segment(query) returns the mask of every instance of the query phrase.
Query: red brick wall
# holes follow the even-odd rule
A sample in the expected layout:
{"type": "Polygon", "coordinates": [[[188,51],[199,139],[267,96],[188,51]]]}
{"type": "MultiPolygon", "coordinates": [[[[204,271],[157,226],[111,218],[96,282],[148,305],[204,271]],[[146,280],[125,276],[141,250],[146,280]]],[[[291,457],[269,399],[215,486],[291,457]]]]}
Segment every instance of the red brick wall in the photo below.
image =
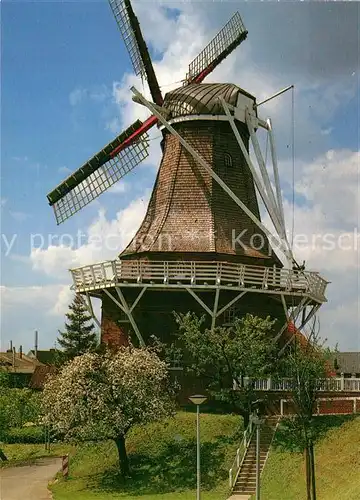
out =
{"type": "MultiPolygon", "coordinates": [[[[354,401],[351,399],[346,399],[343,397],[333,396],[332,400],[322,401],[317,402],[319,406],[315,405],[314,410],[314,414],[326,415],[327,414],[350,414],[354,413],[354,401]]],[[[294,407],[291,401],[287,401],[283,403],[283,411],[284,415],[289,415],[294,414],[294,407]]],[[[360,397],[355,396],[353,397],[357,397],[356,413],[360,413],[360,397]]]]}
{"type": "MultiPolygon", "coordinates": [[[[335,399],[331,401],[319,401],[319,414],[349,414],[353,413],[353,400],[347,400],[338,398],[340,399],[335,399]]],[[[357,412],[360,412],[360,408],[358,408],[360,405],[360,398],[357,403],[357,408],[357,412]]]]}
{"type": "Polygon", "coordinates": [[[102,301],[101,330],[101,343],[107,344],[110,347],[116,348],[124,345],[128,345],[129,328],[128,323],[118,323],[125,318],[121,310],[108,296],[104,294],[102,301]]]}

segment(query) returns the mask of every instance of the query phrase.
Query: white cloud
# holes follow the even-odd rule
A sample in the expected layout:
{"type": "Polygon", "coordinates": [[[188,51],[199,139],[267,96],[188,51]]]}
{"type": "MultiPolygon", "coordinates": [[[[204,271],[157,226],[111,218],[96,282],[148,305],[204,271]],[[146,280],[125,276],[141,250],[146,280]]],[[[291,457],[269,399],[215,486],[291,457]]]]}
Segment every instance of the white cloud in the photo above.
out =
{"type": "Polygon", "coordinates": [[[121,181],[116,182],[114,185],[107,190],[107,193],[117,194],[118,193],[123,193],[127,191],[129,187],[128,183],[125,182],[121,180],[121,181]]]}
{"type": "Polygon", "coordinates": [[[318,157],[314,162],[300,167],[301,171],[301,179],[297,180],[296,191],[306,197],[312,204],[316,203],[319,198],[322,200],[324,213],[329,214],[334,224],[338,227],[353,226],[358,222],[359,212],[360,151],[342,150],[329,150],[325,154],[318,157]],[[337,206],[334,206],[334,200],[342,201],[337,206]]]}
{"type": "MultiPolygon", "coordinates": [[[[289,241],[291,241],[292,226],[294,221],[294,253],[298,260],[304,259],[311,268],[327,270],[351,270],[359,268],[358,260],[360,245],[360,234],[358,226],[360,201],[359,196],[359,176],[360,152],[346,150],[330,151],[319,156],[310,163],[301,163],[297,166],[299,170],[294,187],[295,193],[295,205],[286,199],[284,203],[285,220],[289,241]],[[301,195],[301,202],[296,202],[301,195]]],[[[271,228],[270,218],[266,215],[264,219],[264,224],[271,228]]]]}
{"type": "Polygon", "coordinates": [[[68,285],[62,285],[55,299],[53,306],[49,310],[49,314],[56,316],[63,317],[68,310],[69,305],[72,301],[74,297],[74,293],[68,285]]]}
{"type": "Polygon", "coordinates": [[[31,216],[31,214],[19,211],[9,211],[9,214],[15,221],[19,222],[23,222],[30,218],[31,216]]]}
{"type": "Polygon", "coordinates": [[[19,162],[26,162],[28,161],[28,157],[26,156],[16,156],[12,157],[12,160],[19,162]]]}
{"type": "Polygon", "coordinates": [[[121,251],[131,239],[139,227],[145,213],[148,201],[149,193],[145,193],[143,197],[133,201],[125,209],[121,210],[116,214],[116,218],[112,220],[107,219],[104,209],[100,210],[97,217],[90,225],[85,233],[79,233],[73,236],[70,244],[51,245],[46,248],[32,248],[30,257],[32,264],[34,270],[39,270],[52,277],[56,276],[59,279],[64,279],[68,274],[68,269],[106,260],[115,259],[121,251]]]}
{"type": "Polygon", "coordinates": [[[22,345],[25,352],[33,347],[34,331],[39,330],[39,349],[46,349],[53,347],[58,334],[58,329],[63,329],[65,317],[64,316],[73,298],[73,294],[68,284],[51,284],[53,285],[12,287],[4,286],[0,286],[2,311],[1,330],[1,349],[6,349],[10,340],[12,340],[17,349],[22,345]]]}
{"type": "Polygon", "coordinates": [[[117,117],[115,117],[105,124],[105,128],[106,130],[110,130],[114,135],[116,135],[120,134],[121,130],[121,126],[120,119],[117,117]]]}
{"type": "Polygon", "coordinates": [[[31,249],[30,261],[31,260],[34,270],[39,270],[50,276],[56,277],[59,279],[64,279],[68,274],[67,272],[69,268],[74,267],[78,265],[77,257],[75,252],[71,247],[63,245],[49,245],[46,249],[38,248],[31,249]]]}
{"type": "MultiPolygon", "coordinates": [[[[306,205],[295,207],[295,233],[306,234],[313,237],[318,235],[315,247],[308,249],[306,257],[316,266],[331,269],[339,268],[346,269],[359,267],[358,259],[360,247],[359,218],[360,205],[359,176],[360,153],[348,150],[330,150],[325,154],[318,157],[314,162],[301,166],[301,179],[295,184],[296,193],[300,194],[306,199],[306,205]],[[327,241],[320,239],[319,235],[327,235],[327,241]],[[337,243],[332,246],[332,241],[337,243]]],[[[288,216],[288,227],[292,222],[288,216]]]]}
{"type": "Polygon", "coordinates": [[[360,315],[360,297],[356,297],[348,302],[343,301],[334,305],[328,305],[324,306],[324,310],[320,315],[321,335],[329,340],[330,345],[334,345],[339,344],[340,350],[347,351],[360,351],[360,335],[359,331],[360,315]]]}
{"type": "MultiPolygon", "coordinates": [[[[206,78],[206,82],[234,82],[257,97],[258,102],[272,95],[288,84],[295,83],[294,97],[296,157],[307,162],[325,148],[329,139],[330,121],[340,106],[345,106],[356,94],[356,81],[340,79],[314,80],[308,72],[297,74],[294,82],[292,73],[269,70],[268,65],[259,57],[262,41],[249,35],[248,39],[224,61],[206,78]]],[[[232,14],[236,7],[211,4],[204,15],[204,4],[169,2],[164,2],[150,10],[148,2],[139,2],[135,6],[146,40],[154,47],[163,51],[153,62],[158,81],[164,93],[180,86],[188,70],[188,65],[200,52],[221,27],[217,18],[223,18],[223,7],[232,14]],[[179,14],[175,17],[162,7],[179,8],[179,14]]],[[[144,120],[149,114],[146,108],[133,102],[130,87],[133,85],[149,99],[149,89],[134,74],[125,74],[120,82],[113,82],[113,99],[117,106],[117,114],[107,122],[107,128],[113,129],[116,133],[129,125],[137,118],[144,120]]],[[[278,146],[278,157],[289,158],[290,154],[292,118],[291,105],[291,93],[289,92],[268,102],[258,110],[262,117],[272,116],[278,146]]],[[[282,54],[278,50],[271,55],[277,62],[281,61],[282,54]]],[[[158,165],[159,155],[152,155],[147,163],[153,161],[158,165]]],[[[271,45],[271,39],[265,42],[271,45]]],[[[151,130],[151,138],[155,137],[151,130]]],[[[316,50],[322,50],[322,46],[316,50]]]]}
{"type": "Polygon", "coordinates": [[[66,175],[68,175],[72,173],[72,170],[69,168],[65,166],[63,166],[58,168],[58,173],[66,175]]]}
{"type": "Polygon", "coordinates": [[[75,106],[81,103],[83,100],[87,95],[87,89],[81,88],[77,88],[70,92],[69,97],[69,101],[71,105],[71,106],[75,106]]]}
{"type": "MultiPolygon", "coordinates": [[[[0,347],[2,351],[7,348],[11,339],[17,350],[21,344],[25,353],[33,347],[34,331],[39,330],[39,349],[48,349],[55,346],[59,330],[64,330],[65,315],[68,311],[68,308],[74,297],[74,293],[67,282],[66,284],[54,284],[39,286],[0,286],[1,308],[2,310],[0,347]]],[[[99,300],[93,300],[93,309],[96,317],[100,319],[100,308],[101,304],[99,300]]],[[[95,329],[98,330],[96,323],[95,329]]]]}
{"type": "Polygon", "coordinates": [[[31,263],[30,256],[27,255],[11,254],[10,253],[9,257],[11,260],[22,263],[29,264],[31,263]]]}
{"type": "Polygon", "coordinates": [[[360,341],[359,334],[360,315],[359,302],[360,291],[359,287],[360,269],[360,236],[359,225],[360,203],[360,184],[359,180],[360,152],[348,150],[331,150],[319,156],[311,163],[299,165],[300,172],[295,187],[296,196],[301,194],[306,202],[299,205],[295,205],[294,209],[288,201],[285,205],[287,228],[291,227],[292,219],[294,213],[295,233],[294,240],[299,242],[294,249],[295,255],[299,261],[306,260],[307,268],[319,271],[324,278],[331,282],[327,289],[328,303],[320,308],[321,335],[328,338],[332,345],[338,342],[342,350],[358,349],[360,341]],[[301,243],[306,237],[307,243],[301,243]]]}
{"type": "Polygon", "coordinates": [[[322,129],[321,132],[322,135],[327,135],[331,134],[334,129],[332,128],[334,127],[327,127],[329,128],[322,129]]]}
{"type": "MultiPolygon", "coordinates": [[[[69,289],[68,285],[60,284],[51,284],[53,285],[37,286],[21,286],[15,287],[1,286],[1,302],[4,315],[12,310],[17,311],[18,315],[20,308],[32,308],[37,309],[41,306],[43,315],[53,314],[55,312],[54,307],[57,302],[59,295],[65,288],[69,289]]],[[[57,313],[61,315],[64,313],[64,309],[58,308],[57,313]]]]}
{"type": "Polygon", "coordinates": [[[109,92],[107,86],[103,84],[104,85],[92,87],[89,93],[89,97],[92,101],[101,103],[105,101],[109,96],[109,92]]]}
{"type": "Polygon", "coordinates": [[[72,90],[69,95],[69,99],[70,105],[74,107],[82,103],[87,99],[97,103],[102,103],[109,98],[109,91],[106,85],[97,86],[93,86],[89,85],[89,88],[78,87],[72,90]]]}

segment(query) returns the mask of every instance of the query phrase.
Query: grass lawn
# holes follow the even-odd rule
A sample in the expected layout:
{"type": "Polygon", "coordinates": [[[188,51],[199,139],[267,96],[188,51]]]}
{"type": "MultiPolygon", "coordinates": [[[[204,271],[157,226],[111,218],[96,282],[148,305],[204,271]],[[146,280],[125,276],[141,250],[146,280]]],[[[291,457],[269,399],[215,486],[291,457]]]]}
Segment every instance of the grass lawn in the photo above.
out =
{"type": "Polygon", "coordinates": [[[39,458],[48,457],[55,457],[74,452],[74,447],[70,445],[61,443],[59,444],[51,444],[50,452],[45,450],[44,444],[4,444],[0,446],[8,459],[6,462],[0,461],[0,468],[2,468],[17,465],[22,465],[30,463],[39,458]]]}
{"type": "MultiPolygon", "coordinates": [[[[70,477],[66,482],[61,478],[51,488],[55,500],[106,500],[111,499],[142,500],[193,500],[196,496],[196,415],[192,413],[179,412],[176,417],[165,422],[134,429],[128,436],[127,445],[133,478],[124,482],[118,472],[116,447],[112,441],[80,445],[70,464],[70,477]]],[[[228,488],[228,470],[233,460],[242,430],[239,426],[241,422],[240,418],[232,415],[221,415],[201,414],[201,423],[203,500],[221,500],[227,498],[228,488]]]]}
{"type": "MultiPolygon", "coordinates": [[[[360,418],[339,417],[318,417],[323,421],[325,433],[316,445],[315,452],[317,495],[317,500],[360,500],[360,418]]],[[[262,498],[269,500],[302,500],[306,498],[305,487],[305,468],[302,454],[285,450],[291,448],[291,443],[281,431],[275,441],[280,447],[271,452],[262,477],[262,498]]]]}

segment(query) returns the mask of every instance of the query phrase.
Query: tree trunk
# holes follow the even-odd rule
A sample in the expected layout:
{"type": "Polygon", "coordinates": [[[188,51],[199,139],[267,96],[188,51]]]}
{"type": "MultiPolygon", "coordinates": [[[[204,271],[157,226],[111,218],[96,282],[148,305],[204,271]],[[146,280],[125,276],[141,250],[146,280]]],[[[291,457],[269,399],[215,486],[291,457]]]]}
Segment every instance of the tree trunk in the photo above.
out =
{"type": "Polygon", "coordinates": [[[306,492],[307,492],[306,496],[307,500],[311,500],[311,474],[310,461],[310,457],[308,445],[306,445],[306,447],[304,451],[305,455],[305,464],[306,484],[306,492]]]}
{"type": "Polygon", "coordinates": [[[123,435],[119,436],[115,439],[115,443],[117,447],[119,459],[119,464],[121,473],[123,477],[126,477],[130,475],[130,471],[128,458],[126,450],[125,441],[125,437],[126,436],[123,435]]]}
{"type": "Polygon", "coordinates": [[[243,420],[244,430],[246,430],[249,424],[250,420],[250,416],[249,412],[243,411],[242,414],[243,420]]]}
{"type": "Polygon", "coordinates": [[[311,474],[311,484],[312,496],[312,500],[316,500],[316,490],[315,471],[315,466],[314,451],[314,447],[312,442],[311,441],[309,450],[310,454],[311,474]]]}
{"type": "Polygon", "coordinates": [[[8,460],[6,456],[2,450],[0,448],[0,458],[2,461],[6,461],[8,460]]]}

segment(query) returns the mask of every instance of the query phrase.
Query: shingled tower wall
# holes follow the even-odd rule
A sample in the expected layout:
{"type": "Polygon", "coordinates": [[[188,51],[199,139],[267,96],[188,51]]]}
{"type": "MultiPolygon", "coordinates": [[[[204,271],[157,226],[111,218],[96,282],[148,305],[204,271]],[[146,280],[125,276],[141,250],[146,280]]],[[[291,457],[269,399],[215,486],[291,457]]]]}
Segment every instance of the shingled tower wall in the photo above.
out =
{"type": "MultiPolygon", "coordinates": [[[[195,160],[173,135],[164,131],[163,155],[145,218],[132,241],[119,256],[120,260],[233,262],[250,265],[283,267],[281,262],[271,248],[265,235],[209,174],[195,160]]],[[[164,107],[172,111],[173,126],[179,133],[207,162],[259,220],[260,213],[252,175],[228,121],[218,119],[225,114],[217,97],[221,96],[231,105],[235,106],[238,98],[242,93],[255,102],[253,97],[232,84],[195,84],[170,92],[165,98],[164,107]]],[[[176,329],[173,311],[181,312],[194,311],[200,314],[204,312],[192,297],[180,292],[153,293],[150,289],[145,294],[135,312],[135,318],[144,336],[161,333],[164,340],[176,329]]],[[[254,302],[250,297],[241,303],[241,315],[249,312],[260,315],[271,315],[284,321],[284,312],[281,304],[265,297],[254,302]]],[[[237,121],[237,127],[247,149],[249,149],[249,133],[245,124],[237,121]]],[[[212,307],[215,291],[201,294],[203,301],[212,307]]],[[[131,303],[136,295],[134,290],[126,290],[126,297],[131,303]]],[[[224,302],[231,300],[232,291],[221,294],[224,302]]],[[[224,316],[219,322],[226,321],[224,316]]]]}
{"type": "MultiPolygon", "coordinates": [[[[137,233],[126,249],[120,254],[120,258],[175,260],[221,260],[259,265],[282,265],[270,247],[265,235],[219,185],[196,161],[174,136],[166,132],[164,143],[164,152],[146,215],[142,224],[137,233]],[[242,235],[240,241],[235,239],[242,235]]],[[[172,124],[177,131],[207,162],[258,219],[261,219],[252,175],[229,123],[215,118],[222,116],[217,97],[221,94],[236,103],[235,97],[241,92],[235,85],[211,84],[209,85],[195,85],[195,90],[203,89],[207,90],[207,106],[203,105],[205,98],[194,100],[199,113],[191,120],[172,124]]],[[[174,92],[175,96],[166,96],[164,106],[170,108],[177,119],[182,118],[183,109],[176,100],[182,98],[185,91],[188,99],[189,87],[174,92]]],[[[238,121],[237,127],[248,151],[249,148],[249,133],[245,124],[238,121]]]]}

